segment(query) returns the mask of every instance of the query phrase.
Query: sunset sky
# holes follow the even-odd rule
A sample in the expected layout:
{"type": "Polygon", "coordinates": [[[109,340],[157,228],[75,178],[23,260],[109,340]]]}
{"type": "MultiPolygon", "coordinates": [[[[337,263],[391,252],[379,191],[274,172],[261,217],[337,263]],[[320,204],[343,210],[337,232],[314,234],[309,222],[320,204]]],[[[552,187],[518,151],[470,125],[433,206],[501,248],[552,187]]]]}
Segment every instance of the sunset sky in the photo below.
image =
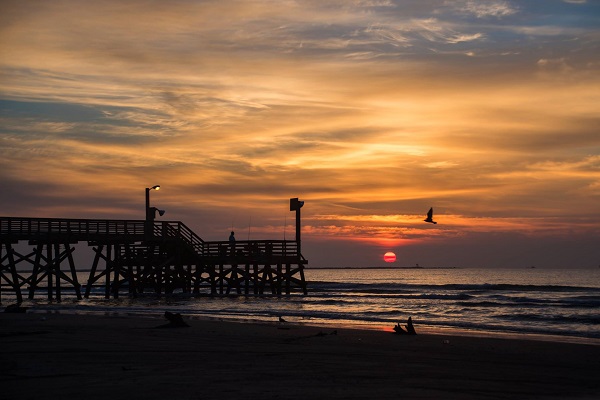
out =
{"type": "Polygon", "coordinates": [[[238,239],[294,239],[294,214],[289,211],[289,197],[306,201],[302,214],[303,253],[311,267],[336,266],[359,267],[382,266],[385,251],[396,252],[396,266],[517,267],[598,267],[600,263],[600,0],[460,1],[429,0],[249,1],[4,1],[0,2],[0,210],[1,216],[144,219],[144,189],[160,183],[161,191],[151,193],[151,205],[167,210],[163,220],[181,220],[205,240],[226,240],[233,225],[238,239]],[[422,222],[431,206],[438,225],[422,222]]]}

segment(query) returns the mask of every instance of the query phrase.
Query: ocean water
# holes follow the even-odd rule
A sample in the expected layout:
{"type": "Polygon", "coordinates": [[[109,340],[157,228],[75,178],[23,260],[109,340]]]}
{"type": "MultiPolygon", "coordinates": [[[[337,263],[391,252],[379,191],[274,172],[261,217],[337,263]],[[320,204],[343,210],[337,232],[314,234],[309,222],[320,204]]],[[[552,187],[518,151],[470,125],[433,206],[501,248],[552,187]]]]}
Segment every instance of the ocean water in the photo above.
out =
{"type": "MultiPolygon", "coordinates": [[[[99,292],[94,298],[77,301],[74,296],[64,295],[61,303],[45,301],[43,293],[36,294],[36,299],[25,302],[36,312],[104,313],[133,314],[160,314],[167,310],[180,313],[186,316],[249,321],[277,321],[279,316],[292,323],[310,324],[334,327],[345,326],[375,329],[389,329],[397,322],[404,322],[411,315],[417,331],[448,331],[459,330],[464,333],[477,334],[535,335],[541,337],[559,336],[567,340],[577,340],[600,344],[600,269],[368,269],[307,269],[305,273],[310,294],[278,297],[193,297],[182,294],[159,298],[151,294],[135,298],[104,299],[99,292]]],[[[9,304],[11,299],[3,292],[2,304],[9,304]]]]}

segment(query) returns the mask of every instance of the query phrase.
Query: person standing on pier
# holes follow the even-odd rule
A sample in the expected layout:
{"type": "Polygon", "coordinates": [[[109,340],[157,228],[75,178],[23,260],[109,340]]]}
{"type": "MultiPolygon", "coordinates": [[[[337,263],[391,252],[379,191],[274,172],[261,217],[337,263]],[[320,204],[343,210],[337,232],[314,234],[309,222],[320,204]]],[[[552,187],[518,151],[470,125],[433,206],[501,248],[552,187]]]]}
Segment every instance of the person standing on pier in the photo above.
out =
{"type": "Polygon", "coordinates": [[[235,246],[236,240],[234,235],[234,231],[231,231],[229,238],[229,242],[231,251],[231,254],[234,255],[235,253],[235,246]]]}

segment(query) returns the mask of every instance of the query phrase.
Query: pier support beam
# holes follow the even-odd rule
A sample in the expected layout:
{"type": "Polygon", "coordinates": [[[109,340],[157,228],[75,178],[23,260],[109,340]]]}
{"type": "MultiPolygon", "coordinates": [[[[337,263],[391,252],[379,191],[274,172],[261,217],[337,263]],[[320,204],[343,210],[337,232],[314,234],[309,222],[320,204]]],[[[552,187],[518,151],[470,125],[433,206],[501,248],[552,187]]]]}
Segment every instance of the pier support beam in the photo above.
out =
{"type": "Polygon", "coordinates": [[[67,289],[74,290],[77,299],[81,299],[81,286],[78,281],[76,268],[72,254],[76,250],[67,242],[38,242],[33,252],[34,259],[33,264],[33,269],[30,276],[27,280],[29,284],[29,299],[33,299],[35,295],[35,291],[44,288],[44,281],[48,300],[51,301],[55,299],[60,302],[62,299],[63,289],[61,284],[68,283],[67,289]],[[60,267],[66,260],[68,264],[68,271],[62,271],[60,267]]]}
{"type": "Polygon", "coordinates": [[[17,272],[15,258],[15,253],[11,243],[7,242],[0,243],[0,304],[2,301],[2,292],[7,290],[15,292],[17,303],[21,303],[23,299],[21,291],[21,287],[23,284],[23,279],[17,272]]]}

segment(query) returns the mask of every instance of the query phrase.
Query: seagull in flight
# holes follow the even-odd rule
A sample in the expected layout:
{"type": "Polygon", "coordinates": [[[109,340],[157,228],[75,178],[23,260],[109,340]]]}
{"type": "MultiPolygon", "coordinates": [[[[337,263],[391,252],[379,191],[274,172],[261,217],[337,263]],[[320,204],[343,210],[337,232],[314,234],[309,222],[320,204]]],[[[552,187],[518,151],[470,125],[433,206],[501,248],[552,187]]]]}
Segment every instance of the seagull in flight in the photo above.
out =
{"type": "Polygon", "coordinates": [[[430,209],[427,214],[427,218],[423,221],[430,223],[437,224],[437,222],[432,220],[433,216],[433,208],[430,208],[430,209]]]}

